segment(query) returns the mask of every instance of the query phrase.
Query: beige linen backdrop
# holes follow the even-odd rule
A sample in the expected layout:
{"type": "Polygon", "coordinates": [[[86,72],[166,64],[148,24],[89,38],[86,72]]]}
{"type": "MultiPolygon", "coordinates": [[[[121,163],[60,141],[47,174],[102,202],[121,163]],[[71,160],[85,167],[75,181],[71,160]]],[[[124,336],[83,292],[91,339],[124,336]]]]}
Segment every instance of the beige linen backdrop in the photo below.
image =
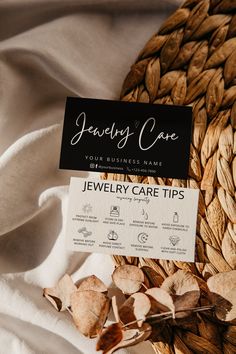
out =
{"type": "MultiPolygon", "coordinates": [[[[67,95],[108,99],[118,98],[123,79],[139,51],[150,36],[177,5],[178,0],[76,0],[0,0],[0,7],[0,354],[54,354],[95,353],[95,342],[82,337],[75,328],[68,314],[56,312],[42,296],[42,288],[52,286],[65,272],[72,274],[74,281],[90,274],[95,274],[103,279],[108,286],[111,282],[110,276],[113,266],[109,256],[68,252],[65,247],[65,219],[69,180],[70,176],[87,175],[73,171],[59,171],[58,166],[65,100],[67,95]]],[[[149,351],[141,346],[133,349],[121,350],[120,353],[140,353],[149,351]]]]}

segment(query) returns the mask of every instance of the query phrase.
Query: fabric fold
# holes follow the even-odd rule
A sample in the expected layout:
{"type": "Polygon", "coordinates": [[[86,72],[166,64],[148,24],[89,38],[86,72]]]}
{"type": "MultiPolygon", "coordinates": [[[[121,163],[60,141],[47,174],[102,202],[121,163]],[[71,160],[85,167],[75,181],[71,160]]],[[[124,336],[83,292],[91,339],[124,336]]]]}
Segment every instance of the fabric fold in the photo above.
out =
{"type": "MultiPolygon", "coordinates": [[[[101,278],[107,285],[111,284],[111,274],[113,270],[113,263],[109,255],[81,253],[74,253],[66,249],[66,232],[65,227],[67,214],[68,184],[71,176],[86,177],[88,172],[58,170],[65,101],[67,96],[76,96],[109,99],[118,99],[122,83],[131,65],[146,41],[155,33],[163,21],[177,6],[178,0],[34,0],[1,0],[0,5],[0,263],[0,354],[47,354],[62,353],[95,354],[95,341],[83,337],[77,330],[67,313],[58,313],[42,295],[42,288],[52,286],[66,273],[71,274],[75,282],[93,273],[101,278]]],[[[117,351],[118,354],[136,354],[142,352],[149,354],[151,348],[141,346],[117,351]]]]}

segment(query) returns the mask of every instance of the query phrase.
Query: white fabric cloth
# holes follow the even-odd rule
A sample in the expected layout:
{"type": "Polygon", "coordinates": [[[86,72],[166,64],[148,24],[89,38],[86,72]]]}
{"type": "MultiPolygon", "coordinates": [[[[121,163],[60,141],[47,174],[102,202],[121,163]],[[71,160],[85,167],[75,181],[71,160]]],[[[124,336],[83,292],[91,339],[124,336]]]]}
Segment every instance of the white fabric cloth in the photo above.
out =
{"type": "MultiPolygon", "coordinates": [[[[67,313],[57,313],[42,295],[42,288],[52,286],[66,272],[72,275],[75,281],[87,275],[94,274],[103,279],[108,286],[111,282],[112,262],[109,256],[68,252],[65,247],[65,216],[68,194],[69,176],[86,176],[86,173],[59,170],[58,167],[65,99],[67,95],[108,99],[118,99],[121,86],[129,67],[146,41],[157,29],[170,12],[176,8],[178,0],[66,0],[0,0],[0,7],[0,354],[54,354],[95,353],[95,341],[84,338],[76,329],[67,313]]],[[[130,353],[149,352],[142,345],[137,348],[119,351],[119,353],[130,353]]]]}

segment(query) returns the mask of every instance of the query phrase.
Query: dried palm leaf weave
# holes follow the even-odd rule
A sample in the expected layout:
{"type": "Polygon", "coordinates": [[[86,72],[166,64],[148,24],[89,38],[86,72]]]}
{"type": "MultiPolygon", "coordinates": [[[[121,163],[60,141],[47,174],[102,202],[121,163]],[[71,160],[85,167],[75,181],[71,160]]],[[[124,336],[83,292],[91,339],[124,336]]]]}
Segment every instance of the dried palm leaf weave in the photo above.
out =
{"type": "MultiPolygon", "coordinates": [[[[191,263],[131,257],[112,256],[116,266],[125,263],[152,267],[163,279],[180,269],[187,270],[196,276],[204,292],[206,280],[212,275],[236,269],[236,124],[236,0],[187,0],[177,11],[166,20],[157,33],[153,35],[139,55],[125,79],[121,93],[122,101],[183,105],[193,106],[193,131],[190,158],[189,176],[187,180],[142,176],[110,174],[103,173],[102,179],[128,181],[200,189],[196,246],[196,263],[191,263]]],[[[236,353],[236,326],[221,324],[202,314],[197,320],[167,327],[157,339],[155,349],[157,353],[215,353],[236,353]]],[[[153,286],[157,285],[153,278],[153,286]]]]}

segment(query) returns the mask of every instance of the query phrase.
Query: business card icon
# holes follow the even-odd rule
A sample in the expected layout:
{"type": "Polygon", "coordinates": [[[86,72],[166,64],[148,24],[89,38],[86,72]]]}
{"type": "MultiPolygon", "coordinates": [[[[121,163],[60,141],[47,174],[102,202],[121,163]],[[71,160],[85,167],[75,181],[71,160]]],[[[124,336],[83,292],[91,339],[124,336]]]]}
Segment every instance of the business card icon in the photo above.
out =
{"type": "Polygon", "coordinates": [[[83,228],[78,229],[78,233],[80,233],[85,237],[91,236],[92,234],[92,232],[87,230],[86,227],[81,227],[83,228]]]}
{"type": "Polygon", "coordinates": [[[87,204],[83,205],[82,209],[84,213],[91,213],[92,212],[92,208],[91,204],[87,204]]]}
{"type": "Polygon", "coordinates": [[[142,232],[138,234],[137,238],[139,242],[139,243],[144,244],[148,241],[148,239],[149,235],[146,233],[144,232],[142,232]]]}
{"type": "Polygon", "coordinates": [[[118,235],[114,230],[110,230],[110,231],[107,236],[107,238],[111,241],[116,241],[118,239],[118,235]]]}
{"type": "Polygon", "coordinates": [[[120,215],[120,207],[115,205],[113,206],[111,206],[110,211],[110,216],[115,217],[119,217],[120,215]]]}
{"type": "Polygon", "coordinates": [[[170,243],[173,245],[171,246],[176,246],[179,242],[180,241],[180,237],[179,236],[175,236],[173,235],[169,237],[170,243]]]}

